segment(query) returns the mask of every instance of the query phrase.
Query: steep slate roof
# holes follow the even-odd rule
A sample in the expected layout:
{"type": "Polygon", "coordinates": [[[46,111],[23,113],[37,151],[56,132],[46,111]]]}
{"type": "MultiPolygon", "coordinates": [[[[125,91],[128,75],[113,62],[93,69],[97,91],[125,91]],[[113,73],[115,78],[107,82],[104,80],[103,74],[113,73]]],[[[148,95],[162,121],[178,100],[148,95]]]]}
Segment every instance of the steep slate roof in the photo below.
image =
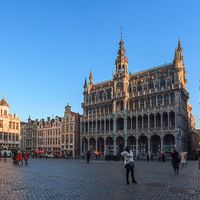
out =
{"type": "Polygon", "coordinates": [[[0,102],[0,106],[5,106],[9,107],[9,106],[5,99],[3,97],[0,102]]]}

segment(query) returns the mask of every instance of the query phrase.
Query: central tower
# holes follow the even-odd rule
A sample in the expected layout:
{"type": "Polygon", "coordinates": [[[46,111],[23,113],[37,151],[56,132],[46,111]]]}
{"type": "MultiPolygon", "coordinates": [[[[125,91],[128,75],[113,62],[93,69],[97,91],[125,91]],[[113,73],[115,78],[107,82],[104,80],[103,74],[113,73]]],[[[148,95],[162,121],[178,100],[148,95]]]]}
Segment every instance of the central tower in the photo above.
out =
{"type": "Polygon", "coordinates": [[[116,78],[123,77],[121,76],[126,76],[128,72],[128,59],[125,54],[124,41],[123,43],[122,37],[119,43],[119,48],[117,58],[115,62],[116,68],[116,78]]]}

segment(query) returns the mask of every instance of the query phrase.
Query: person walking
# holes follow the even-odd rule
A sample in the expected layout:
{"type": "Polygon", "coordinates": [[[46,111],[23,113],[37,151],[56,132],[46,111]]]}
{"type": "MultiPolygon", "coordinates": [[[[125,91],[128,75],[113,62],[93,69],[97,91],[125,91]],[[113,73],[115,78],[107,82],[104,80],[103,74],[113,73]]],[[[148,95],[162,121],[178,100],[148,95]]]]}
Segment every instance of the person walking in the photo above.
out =
{"type": "Polygon", "coordinates": [[[186,163],[186,153],[185,152],[181,152],[180,155],[180,156],[182,167],[184,167],[186,163]]]}
{"type": "Polygon", "coordinates": [[[23,164],[23,157],[22,152],[18,152],[17,159],[18,162],[17,162],[19,166],[19,162],[20,162],[22,166],[23,164]]]}
{"type": "Polygon", "coordinates": [[[125,152],[124,150],[121,154],[124,158],[124,165],[126,169],[126,180],[128,185],[130,184],[129,181],[129,173],[131,170],[132,182],[133,183],[137,184],[137,183],[134,177],[134,164],[133,153],[128,146],[127,148],[126,146],[125,152]]]}
{"type": "Polygon", "coordinates": [[[87,163],[91,162],[90,161],[91,154],[89,150],[88,150],[86,154],[87,159],[87,163]]]}
{"type": "Polygon", "coordinates": [[[179,165],[180,159],[179,154],[176,150],[175,148],[174,148],[171,154],[172,158],[172,165],[174,169],[176,175],[177,174],[179,173],[179,165]]]}
{"type": "Polygon", "coordinates": [[[25,162],[25,165],[28,165],[29,153],[27,151],[24,158],[25,162]]]}

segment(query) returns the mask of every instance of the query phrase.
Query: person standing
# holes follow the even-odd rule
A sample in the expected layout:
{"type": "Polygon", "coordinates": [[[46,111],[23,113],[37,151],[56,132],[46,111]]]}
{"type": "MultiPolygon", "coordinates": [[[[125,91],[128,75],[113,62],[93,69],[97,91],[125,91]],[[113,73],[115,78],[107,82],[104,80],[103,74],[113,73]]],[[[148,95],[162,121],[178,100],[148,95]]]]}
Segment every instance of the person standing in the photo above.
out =
{"type": "Polygon", "coordinates": [[[134,177],[134,165],[133,152],[128,148],[130,147],[126,147],[125,152],[124,150],[121,154],[124,158],[124,165],[126,169],[126,180],[128,185],[130,184],[129,181],[129,173],[131,170],[132,182],[133,183],[137,184],[137,183],[134,177]]]}
{"type": "Polygon", "coordinates": [[[184,167],[186,164],[186,152],[181,152],[180,155],[182,167],[184,167]]]}
{"type": "Polygon", "coordinates": [[[25,162],[25,165],[28,165],[29,153],[27,151],[24,158],[25,162]]]}
{"type": "Polygon", "coordinates": [[[86,155],[87,159],[87,163],[91,162],[90,161],[91,154],[89,150],[88,150],[86,155]]]}
{"type": "Polygon", "coordinates": [[[172,165],[174,169],[176,175],[177,174],[179,173],[179,164],[180,160],[179,153],[174,149],[176,148],[174,148],[171,154],[172,158],[172,165]]]}

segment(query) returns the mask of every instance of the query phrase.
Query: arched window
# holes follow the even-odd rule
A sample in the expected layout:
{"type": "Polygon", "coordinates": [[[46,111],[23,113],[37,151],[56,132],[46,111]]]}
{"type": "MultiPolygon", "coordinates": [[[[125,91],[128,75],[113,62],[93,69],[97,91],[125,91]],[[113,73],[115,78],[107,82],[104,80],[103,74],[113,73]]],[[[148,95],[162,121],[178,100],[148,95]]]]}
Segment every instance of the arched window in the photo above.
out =
{"type": "Polygon", "coordinates": [[[162,96],[160,94],[158,97],[158,106],[161,106],[162,104],[162,96]]]}
{"type": "Polygon", "coordinates": [[[164,96],[164,105],[168,105],[169,103],[169,96],[170,95],[166,94],[164,96]]]}

